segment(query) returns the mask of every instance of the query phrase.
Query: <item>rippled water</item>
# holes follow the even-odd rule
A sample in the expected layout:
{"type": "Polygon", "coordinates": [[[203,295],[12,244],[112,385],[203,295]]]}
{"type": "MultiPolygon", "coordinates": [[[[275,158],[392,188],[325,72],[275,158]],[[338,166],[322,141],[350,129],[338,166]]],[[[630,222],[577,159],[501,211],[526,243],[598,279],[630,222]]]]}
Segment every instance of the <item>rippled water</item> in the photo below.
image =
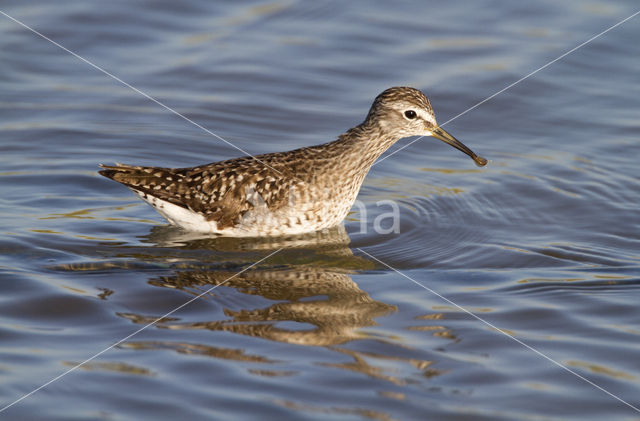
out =
{"type": "MultiPolygon", "coordinates": [[[[508,337],[512,336],[634,406],[640,406],[640,193],[639,16],[625,23],[447,125],[447,130],[492,162],[478,169],[466,156],[429,137],[375,164],[359,196],[365,210],[355,208],[343,227],[312,235],[275,239],[203,238],[166,226],[158,215],[123,187],[97,175],[97,162],[117,162],[184,167],[237,156],[241,153],[0,14],[0,286],[0,398],[4,407],[120,340],[118,345],[0,413],[3,419],[320,419],[640,419],[640,413],[508,337]],[[390,210],[383,199],[399,204],[400,233],[380,234],[373,229],[374,220],[390,210]],[[453,302],[501,329],[502,333],[462,311],[453,302]],[[168,312],[205,292],[203,296],[165,317],[168,312]],[[129,337],[161,316],[162,320],[129,337]]],[[[367,3],[280,1],[268,3],[158,2],[6,2],[2,10],[252,154],[326,142],[362,120],[373,98],[386,87],[409,84],[427,91],[442,123],[635,12],[637,2],[530,2],[367,3]]]]}

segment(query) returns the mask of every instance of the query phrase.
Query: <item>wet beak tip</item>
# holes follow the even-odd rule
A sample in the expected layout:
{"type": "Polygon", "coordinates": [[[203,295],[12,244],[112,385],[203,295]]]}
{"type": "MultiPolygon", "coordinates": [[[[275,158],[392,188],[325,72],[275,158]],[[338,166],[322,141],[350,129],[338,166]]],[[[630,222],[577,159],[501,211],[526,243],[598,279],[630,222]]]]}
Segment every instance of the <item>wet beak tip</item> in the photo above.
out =
{"type": "Polygon", "coordinates": [[[488,162],[485,158],[478,156],[473,157],[475,164],[481,167],[485,166],[488,162]]]}

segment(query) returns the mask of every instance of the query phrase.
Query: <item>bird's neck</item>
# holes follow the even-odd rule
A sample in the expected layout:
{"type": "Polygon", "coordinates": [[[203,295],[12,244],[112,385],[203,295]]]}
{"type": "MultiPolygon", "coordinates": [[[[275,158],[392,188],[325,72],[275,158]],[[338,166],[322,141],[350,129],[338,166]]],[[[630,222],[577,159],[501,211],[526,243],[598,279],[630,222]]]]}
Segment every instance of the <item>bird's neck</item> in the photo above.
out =
{"type": "Polygon", "coordinates": [[[390,135],[382,128],[366,121],[341,135],[335,141],[315,146],[303,148],[295,151],[301,159],[295,160],[295,164],[289,163],[288,170],[293,172],[297,178],[305,181],[312,185],[323,188],[322,193],[331,198],[337,196],[346,207],[342,210],[346,213],[352,205],[365,178],[374,162],[394,143],[398,140],[397,136],[390,135]]]}
{"type": "Polygon", "coordinates": [[[399,140],[397,136],[388,134],[385,130],[378,125],[366,121],[361,124],[349,130],[340,136],[336,142],[341,144],[345,153],[350,159],[347,165],[353,165],[366,172],[381,155],[392,145],[399,140]]]}
{"type": "Polygon", "coordinates": [[[315,179],[322,178],[329,174],[343,174],[340,179],[351,185],[355,183],[359,186],[375,161],[394,143],[398,140],[397,136],[390,135],[381,127],[367,120],[361,124],[350,129],[338,137],[336,141],[310,147],[302,148],[296,151],[300,156],[299,165],[289,168],[302,179],[315,179]]]}

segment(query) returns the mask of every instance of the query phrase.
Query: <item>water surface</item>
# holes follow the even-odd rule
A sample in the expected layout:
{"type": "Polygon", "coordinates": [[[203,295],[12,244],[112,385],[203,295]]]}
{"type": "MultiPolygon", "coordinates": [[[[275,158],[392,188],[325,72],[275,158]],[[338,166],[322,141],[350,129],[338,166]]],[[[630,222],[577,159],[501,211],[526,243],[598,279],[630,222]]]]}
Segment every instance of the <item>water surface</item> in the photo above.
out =
{"type": "MultiPolygon", "coordinates": [[[[162,319],[1,413],[4,419],[321,419],[640,419],[639,413],[504,335],[516,338],[631,404],[640,406],[640,233],[639,18],[635,18],[450,123],[445,128],[491,162],[478,169],[469,158],[433,138],[424,138],[373,166],[358,198],[365,208],[356,208],[341,228],[306,236],[262,240],[203,238],[167,226],[153,210],[120,185],[96,175],[97,162],[171,166],[187,166],[236,157],[242,153],[0,15],[0,286],[0,396],[3,407],[155,320],[162,319]],[[398,203],[401,231],[383,234],[374,231],[374,220],[389,211],[383,200],[398,203]],[[475,319],[433,292],[481,317],[503,333],[475,319]],[[202,296],[167,317],[162,316],[204,292],[202,296]],[[249,266],[279,249],[283,249],[255,266],[249,266]]],[[[208,3],[190,2],[5,2],[2,10],[252,154],[277,151],[328,141],[363,119],[375,95],[393,85],[412,85],[427,92],[442,123],[635,12],[638,5],[630,1],[507,2],[387,3],[301,2],[208,3]]],[[[410,142],[403,139],[389,153],[410,142]]]]}

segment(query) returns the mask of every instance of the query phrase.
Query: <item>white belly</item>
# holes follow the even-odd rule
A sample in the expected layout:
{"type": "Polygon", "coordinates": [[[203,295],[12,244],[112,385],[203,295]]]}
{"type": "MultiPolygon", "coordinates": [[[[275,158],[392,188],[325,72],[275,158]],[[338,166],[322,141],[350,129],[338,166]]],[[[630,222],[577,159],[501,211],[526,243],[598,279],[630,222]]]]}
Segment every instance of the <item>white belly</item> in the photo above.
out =
{"type": "Polygon", "coordinates": [[[139,191],[132,189],[140,198],[149,204],[170,223],[190,231],[236,237],[292,235],[315,231],[337,225],[341,222],[345,215],[329,213],[330,217],[319,220],[315,218],[304,218],[305,210],[286,210],[276,213],[270,212],[266,205],[257,208],[246,213],[237,226],[219,229],[215,221],[208,221],[205,216],[185,208],[157,198],[139,191]]]}

